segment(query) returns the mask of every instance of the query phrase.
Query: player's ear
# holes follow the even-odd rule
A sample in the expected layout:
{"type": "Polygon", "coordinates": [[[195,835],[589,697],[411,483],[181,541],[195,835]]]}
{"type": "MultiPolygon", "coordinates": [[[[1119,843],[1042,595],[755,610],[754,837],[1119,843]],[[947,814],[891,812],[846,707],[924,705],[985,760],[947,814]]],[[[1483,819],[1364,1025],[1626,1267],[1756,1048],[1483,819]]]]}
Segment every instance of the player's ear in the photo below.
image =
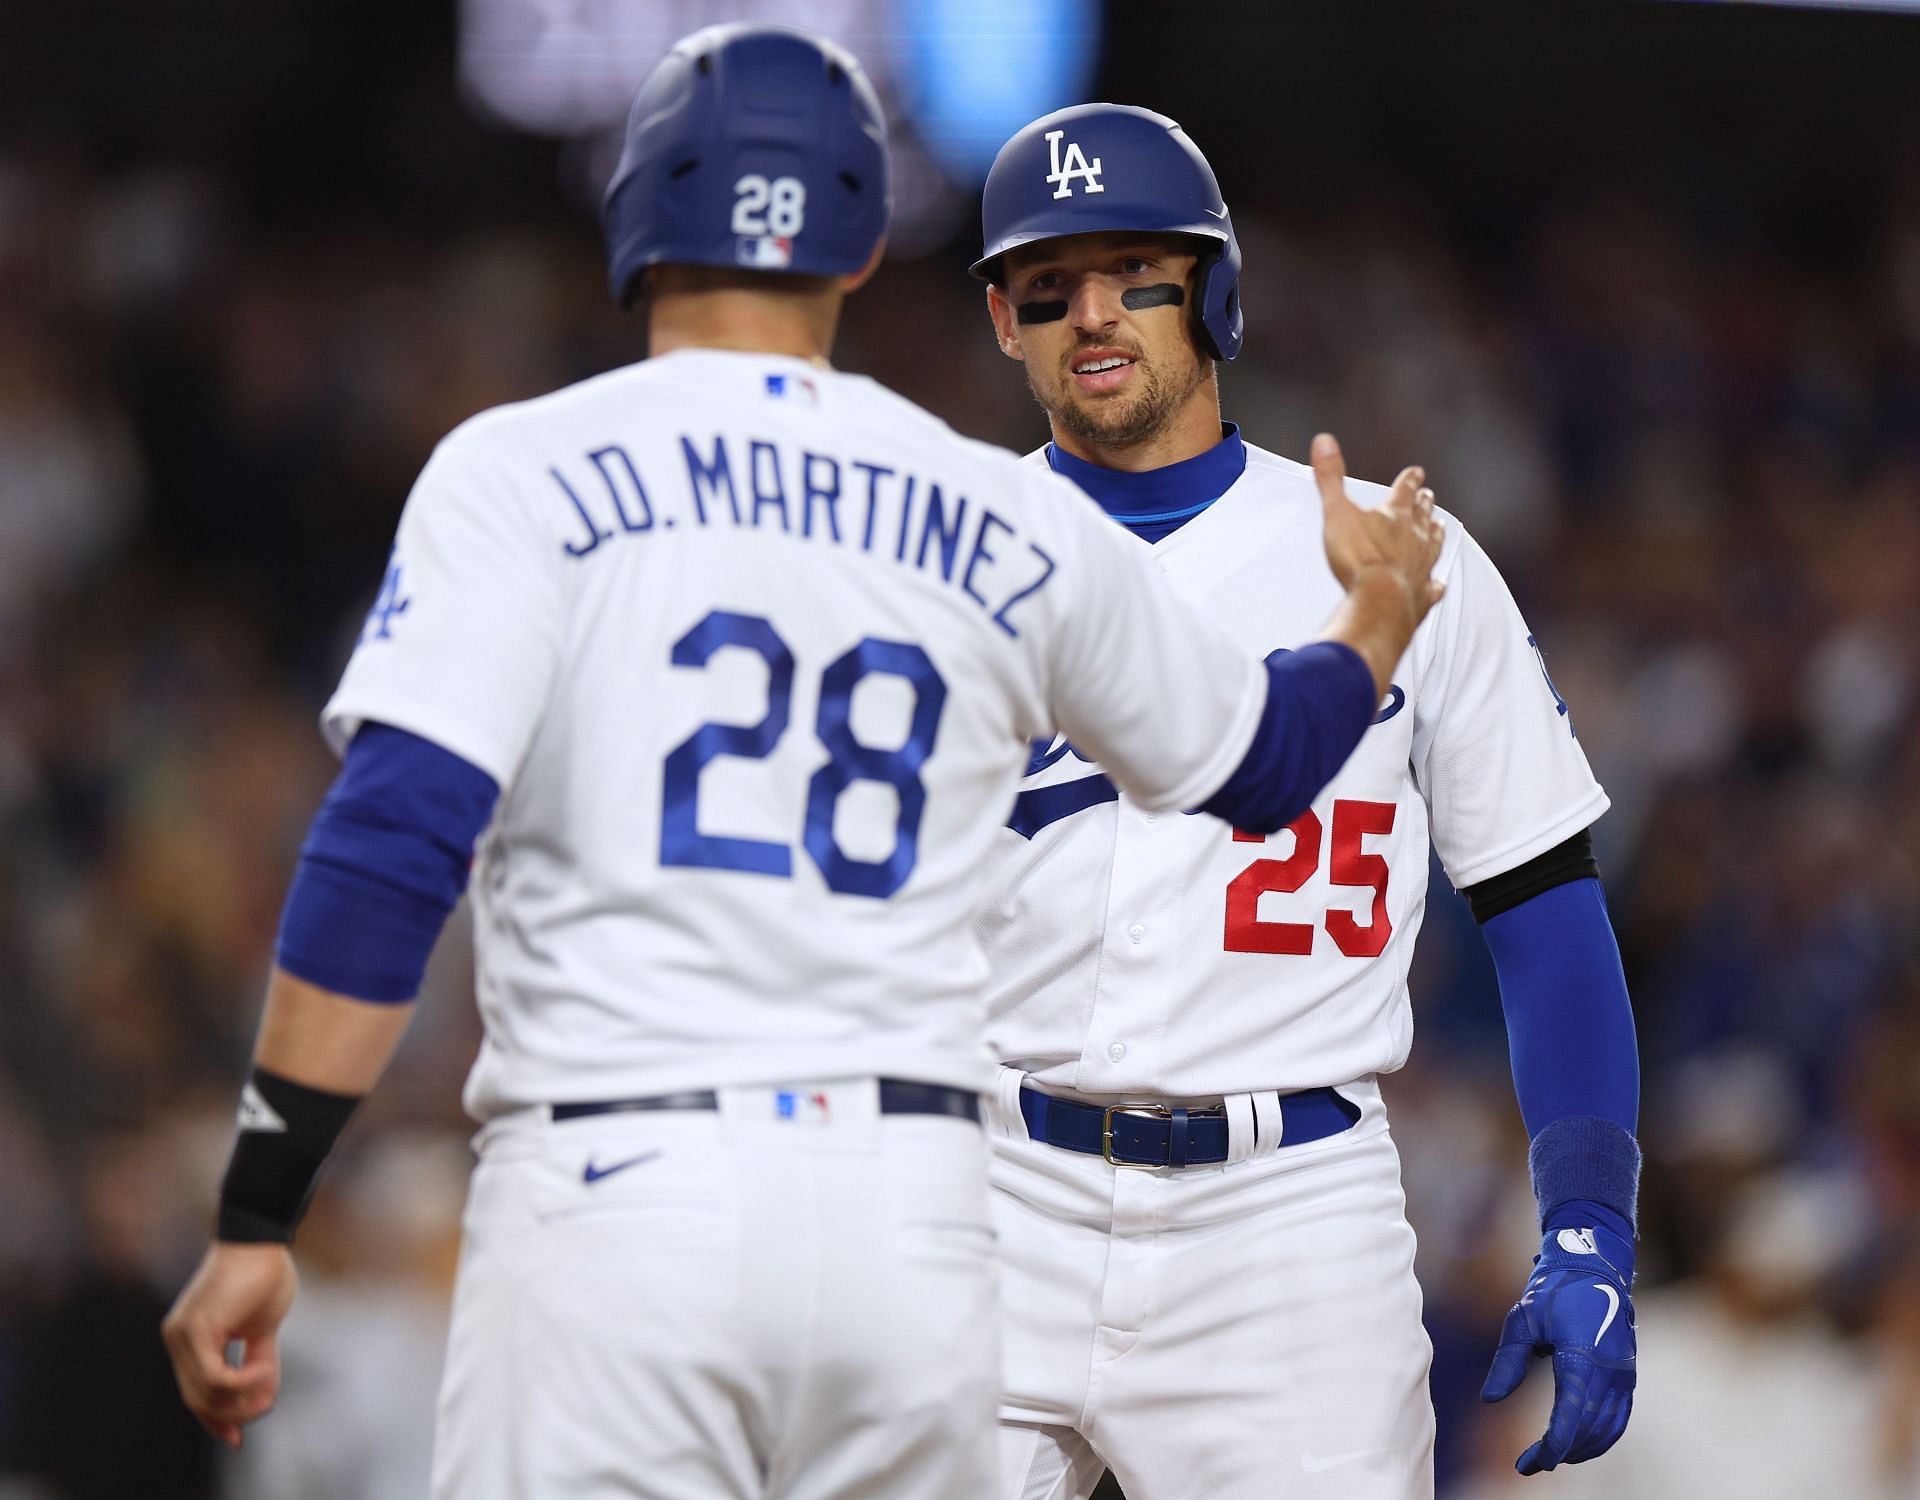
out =
{"type": "Polygon", "coordinates": [[[866,284],[876,272],[884,256],[886,242],[884,234],[876,244],[866,263],[856,272],[842,278],[843,293],[850,294],[866,284]]]}
{"type": "Polygon", "coordinates": [[[1002,352],[1015,360],[1024,361],[1024,355],[1020,345],[1017,319],[1010,300],[1000,286],[990,283],[986,289],[990,317],[994,325],[997,341],[1002,352]]]}

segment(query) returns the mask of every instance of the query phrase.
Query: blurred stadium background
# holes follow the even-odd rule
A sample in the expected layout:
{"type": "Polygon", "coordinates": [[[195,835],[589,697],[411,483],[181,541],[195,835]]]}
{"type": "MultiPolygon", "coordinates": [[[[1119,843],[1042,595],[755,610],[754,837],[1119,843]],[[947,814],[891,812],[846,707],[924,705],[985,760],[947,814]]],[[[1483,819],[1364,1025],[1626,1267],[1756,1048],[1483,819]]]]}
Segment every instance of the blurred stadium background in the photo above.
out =
{"type": "Polygon", "coordinates": [[[1390,1085],[1434,1342],[1442,1497],[1920,1497],[1920,164],[1920,17],[1737,5],[1304,3],[1286,6],[834,0],[761,6],[629,0],[20,4],[0,12],[0,1496],[7,1500],[375,1500],[420,1495],[466,1159],[457,1088],[476,1041],[462,930],[449,933],[402,1060],[355,1127],[301,1240],[304,1292],[287,1334],[283,1408],[223,1462],[178,1408],[154,1326],[202,1244],[287,872],[331,767],[313,723],[377,583],[398,505],[435,439],[467,415],[637,357],[640,325],[606,307],[592,204],[630,87],[672,37],[714,18],[803,20],[849,43],[881,73],[905,161],[896,255],[853,307],[838,355],[979,435],[1027,448],[1044,430],[965,276],[978,180],[1004,134],[1047,108],[1089,97],[1147,104],[1180,118],[1218,169],[1246,247],[1247,354],[1222,376],[1227,411],[1255,441],[1295,455],[1325,426],[1369,478],[1417,458],[1503,567],[1540,635],[1615,809],[1597,828],[1646,1057],[1642,1395],[1631,1432],[1608,1460],[1521,1484],[1509,1468],[1544,1409],[1481,1411],[1474,1394],[1534,1238],[1496,990],[1470,916],[1438,875],[1416,972],[1415,1062],[1390,1085]]]}

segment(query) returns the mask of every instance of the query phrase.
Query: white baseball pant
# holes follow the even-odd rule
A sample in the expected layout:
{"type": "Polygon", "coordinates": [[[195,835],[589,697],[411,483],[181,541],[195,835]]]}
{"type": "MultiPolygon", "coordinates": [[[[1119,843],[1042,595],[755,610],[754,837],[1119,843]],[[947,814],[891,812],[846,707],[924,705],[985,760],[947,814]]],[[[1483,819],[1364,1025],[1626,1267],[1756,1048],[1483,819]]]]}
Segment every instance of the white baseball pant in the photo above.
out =
{"type": "Polygon", "coordinates": [[[976,1500],[995,1491],[994,1405],[998,1394],[998,1316],[982,1130],[961,1118],[879,1114],[872,1080],[720,1091],[719,1111],[608,1114],[557,1123],[532,1110],[491,1122],[480,1134],[438,1419],[433,1495],[444,1500],[976,1500]]]}
{"type": "Polygon", "coordinates": [[[1318,1141],[1278,1148],[1236,1137],[1225,1165],[1139,1171],[1032,1141],[1008,1098],[992,1111],[994,1218],[1000,1241],[1006,1372],[1001,1411],[1001,1494],[1008,1500],[1085,1500],[1104,1467],[1111,1467],[1130,1500],[1431,1500],[1433,1415],[1426,1383],[1430,1360],[1399,1171],[1376,1081],[1340,1088],[1363,1112],[1351,1129],[1318,1141]]]}

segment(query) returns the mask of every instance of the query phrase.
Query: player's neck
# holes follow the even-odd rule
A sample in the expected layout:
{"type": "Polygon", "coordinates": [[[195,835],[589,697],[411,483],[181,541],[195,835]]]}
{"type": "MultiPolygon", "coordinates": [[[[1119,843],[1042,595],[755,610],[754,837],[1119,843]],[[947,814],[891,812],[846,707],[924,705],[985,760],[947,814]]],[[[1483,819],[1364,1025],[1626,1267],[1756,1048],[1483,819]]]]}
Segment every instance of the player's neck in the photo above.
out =
{"type": "Polygon", "coordinates": [[[677,291],[653,297],[649,303],[649,353],[655,357],[688,348],[725,349],[797,357],[827,364],[843,298],[837,291],[816,293],[764,293],[735,287],[677,291]]]}
{"type": "Polygon", "coordinates": [[[1052,442],[1061,450],[1088,463],[1124,472],[1145,472],[1185,461],[1208,451],[1221,441],[1222,427],[1217,378],[1205,379],[1162,429],[1148,437],[1129,443],[1090,443],[1052,421],[1052,442]]]}

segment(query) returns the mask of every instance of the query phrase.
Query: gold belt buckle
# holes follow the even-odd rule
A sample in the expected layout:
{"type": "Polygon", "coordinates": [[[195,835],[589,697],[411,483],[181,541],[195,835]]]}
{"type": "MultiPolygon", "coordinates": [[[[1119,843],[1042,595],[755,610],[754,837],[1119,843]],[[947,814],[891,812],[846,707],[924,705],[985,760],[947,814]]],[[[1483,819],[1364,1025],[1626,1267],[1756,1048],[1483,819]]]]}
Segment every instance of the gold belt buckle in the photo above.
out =
{"type": "Polygon", "coordinates": [[[1125,1114],[1171,1120],[1172,1107],[1161,1104],[1131,1104],[1123,1103],[1105,1107],[1103,1112],[1102,1135],[1102,1154],[1105,1161],[1115,1167],[1148,1170],[1158,1170],[1169,1165],[1171,1161],[1155,1162],[1134,1162],[1116,1159],[1113,1148],[1113,1122],[1115,1114],[1125,1114]]]}

